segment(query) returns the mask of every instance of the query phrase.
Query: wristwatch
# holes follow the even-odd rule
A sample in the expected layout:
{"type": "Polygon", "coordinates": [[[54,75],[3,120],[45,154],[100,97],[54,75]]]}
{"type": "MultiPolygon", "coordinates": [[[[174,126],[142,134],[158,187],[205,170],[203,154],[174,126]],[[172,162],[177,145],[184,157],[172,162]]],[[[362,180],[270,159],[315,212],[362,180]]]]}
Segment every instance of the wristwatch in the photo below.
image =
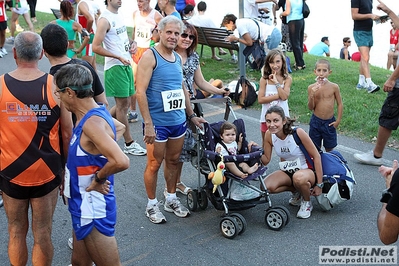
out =
{"type": "Polygon", "coordinates": [[[195,117],[197,117],[196,113],[191,114],[189,117],[188,115],[188,120],[190,120],[195,117]]]}
{"type": "Polygon", "coordinates": [[[382,192],[382,196],[380,200],[380,202],[384,203],[388,203],[388,202],[391,198],[393,196],[391,192],[390,192],[388,188],[386,190],[385,188],[382,192]]]}
{"type": "Polygon", "coordinates": [[[106,178],[102,178],[100,179],[97,174],[99,172],[97,171],[94,176],[94,178],[97,183],[104,184],[106,182],[107,178],[105,177],[106,178]]]}
{"type": "Polygon", "coordinates": [[[324,187],[324,183],[323,182],[315,185],[321,189],[324,187]]]}

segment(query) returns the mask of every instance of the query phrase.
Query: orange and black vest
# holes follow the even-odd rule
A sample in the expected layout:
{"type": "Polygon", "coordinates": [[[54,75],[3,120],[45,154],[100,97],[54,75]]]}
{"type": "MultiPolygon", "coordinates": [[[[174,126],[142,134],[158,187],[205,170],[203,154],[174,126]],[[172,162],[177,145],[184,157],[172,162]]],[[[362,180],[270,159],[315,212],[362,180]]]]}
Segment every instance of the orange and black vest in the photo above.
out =
{"type": "Polygon", "coordinates": [[[7,178],[12,183],[22,186],[37,186],[42,185],[53,180],[55,176],[60,174],[62,169],[59,128],[60,109],[52,96],[52,92],[53,76],[46,74],[32,81],[20,81],[15,79],[6,73],[5,75],[0,76],[0,81],[2,89],[0,99],[0,173],[3,178],[7,178]]]}

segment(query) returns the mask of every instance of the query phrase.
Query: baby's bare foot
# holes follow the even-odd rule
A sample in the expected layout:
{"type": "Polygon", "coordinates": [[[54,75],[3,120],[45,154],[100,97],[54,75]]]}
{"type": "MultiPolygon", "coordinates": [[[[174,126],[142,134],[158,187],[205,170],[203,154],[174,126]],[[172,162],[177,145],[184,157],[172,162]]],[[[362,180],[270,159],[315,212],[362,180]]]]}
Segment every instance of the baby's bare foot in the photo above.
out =
{"type": "Polygon", "coordinates": [[[256,164],[249,168],[248,173],[248,174],[252,174],[252,173],[256,172],[259,167],[258,163],[256,163],[256,164]]]}

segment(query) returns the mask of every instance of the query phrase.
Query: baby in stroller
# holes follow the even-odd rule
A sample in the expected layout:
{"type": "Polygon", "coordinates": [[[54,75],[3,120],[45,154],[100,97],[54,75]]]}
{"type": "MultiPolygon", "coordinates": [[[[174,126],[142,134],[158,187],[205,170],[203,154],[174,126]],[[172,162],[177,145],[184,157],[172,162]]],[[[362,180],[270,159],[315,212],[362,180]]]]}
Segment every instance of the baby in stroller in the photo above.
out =
{"type": "MultiPolygon", "coordinates": [[[[240,134],[238,143],[236,140],[237,130],[236,126],[232,123],[226,121],[221,125],[220,132],[220,137],[221,141],[216,144],[215,151],[220,154],[224,156],[233,155],[237,155],[239,150],[241,150],[242,143],[243,137],[242,133],[240,134]]],[[[227,162],[226,165],[227,169],[234,175],[242,178],[246,178],[250,174],[256,172],[259,166],[257,162],[251,166],[244,162],[234,163],[236,162],[227,162]]],[[[251,141],[248,144],[248,150],[251,150],[252,145],[257,145],[255,142],[251,141]]]]}

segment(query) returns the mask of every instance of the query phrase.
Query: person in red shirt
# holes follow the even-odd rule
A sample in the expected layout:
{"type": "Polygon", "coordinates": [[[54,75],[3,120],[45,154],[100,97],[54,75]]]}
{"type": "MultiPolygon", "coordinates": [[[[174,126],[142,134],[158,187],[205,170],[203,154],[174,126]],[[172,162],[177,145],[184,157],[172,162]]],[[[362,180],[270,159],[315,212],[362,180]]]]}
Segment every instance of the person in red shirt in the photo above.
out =
{"type": "Polygon", "coordinates": [[[305,43],[305,42],[307,38],[307,34],[305,32],[304,36],[303,45],[303,53],[307,53],[308,51],[307,47],[305,43]]]}
{"type": "Polygon", "coordinates": [[[5,6],[5,2],[4,0],[0,0],[0,57],[1,59],[4,55],[8,54],[4,46],[6,38],[7,20],[7,18],[5,6]]]}
{"type": "Polygon", "coordinates": [[[394,70],[395,69],[397,64],[398,52],[399,54],[398,48],[399,34],[399,30],[391,20],[391,24],[392,28],[390,31],[390,48],[388,53],[387,68],[389,71],[392,65],[394,70]]]}

